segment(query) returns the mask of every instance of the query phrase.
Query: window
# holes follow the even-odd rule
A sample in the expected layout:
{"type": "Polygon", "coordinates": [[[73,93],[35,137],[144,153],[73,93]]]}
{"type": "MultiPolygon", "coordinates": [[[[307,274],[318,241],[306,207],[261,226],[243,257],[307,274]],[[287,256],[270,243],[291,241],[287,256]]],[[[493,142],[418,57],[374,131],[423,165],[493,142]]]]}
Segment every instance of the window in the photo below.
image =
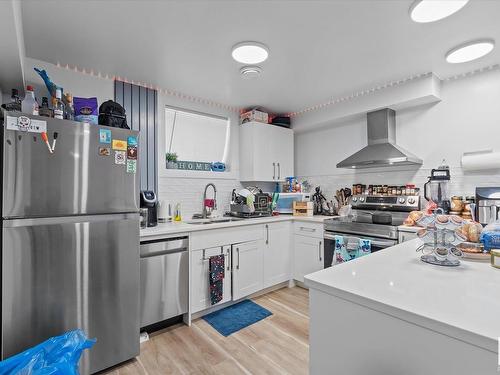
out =
{"type": "MultiPolygon", "coordinates": [[[[176,158],[178,162],[183,161],[197,162],[198,164],[220,162],[227,164],[229,150],[230,128],[230,121],[226,118],[172,108],[166,108],[165,118],[166,130],[166,157],[169,162],[169,155],[176,154],[176,158]]],[[[198,166],[197,170],[201,170],[198,166]]]]}

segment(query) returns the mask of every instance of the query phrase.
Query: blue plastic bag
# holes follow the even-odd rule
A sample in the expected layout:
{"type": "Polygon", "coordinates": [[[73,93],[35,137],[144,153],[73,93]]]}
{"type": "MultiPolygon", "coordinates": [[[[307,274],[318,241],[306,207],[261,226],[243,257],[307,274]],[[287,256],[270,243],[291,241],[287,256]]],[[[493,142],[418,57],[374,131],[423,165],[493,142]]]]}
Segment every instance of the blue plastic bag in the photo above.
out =
{"type": "Polygon", "coordinates": [[[60,336],[50,338],[44,342],[34,347],[0,362],[0,375],[79,375],[78,363],[83,350],[91,348],[97,340],[93,339],[88,339],[82,330],[74,330],[66,333],[60,336]]]}

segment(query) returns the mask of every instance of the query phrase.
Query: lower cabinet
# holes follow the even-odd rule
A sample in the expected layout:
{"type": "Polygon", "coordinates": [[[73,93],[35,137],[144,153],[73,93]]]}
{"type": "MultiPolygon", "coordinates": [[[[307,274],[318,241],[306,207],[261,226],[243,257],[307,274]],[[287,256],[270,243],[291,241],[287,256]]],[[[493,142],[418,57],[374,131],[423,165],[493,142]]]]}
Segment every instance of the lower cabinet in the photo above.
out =
{"type": "Polygon", "coordinates": [[[290,280],[291,268],[291,258],[292,254],[291,245],[291,222],[284,222],[270,223],[265,225],[263,258],[263,278],[264,288],[270,287],[286,281],[290,280]]]}
{"type": "Polygon", "coordinates": [[[210,248],[191,251],[191,296],[191,312],[197,312],[211,307],[209,287],[209,257],[211,256],[223,254],[225,257],[225,277],[223,283],[223,298],[218,304],[231,301],[231,280],[232,276],[231,271],[231,246],[221,246],[210,248]]]}
{"type": "Polygon", "coordinates": [[[404,231],[399,231],[398,234],[398,243],[406,242],[407,241],[412,240],[418,237],[416,232],[404,231]]]}
{"type": "Polygon", "coordinates": [[[263,289],[263,248],[261,240],[256,240],[232,245],[232,255],[233,269],[232,282],[233,300],[237,300],[263,289]]]}
{"type": "Polygon", "coordinates": [[[294,237],[294,270],[293,275],[295,280],[302,282],[304,281],[304,276],[311,273],[324,269],[324,252],[323,239],[315,237],[304,236],[295,234],[294,237]]]}

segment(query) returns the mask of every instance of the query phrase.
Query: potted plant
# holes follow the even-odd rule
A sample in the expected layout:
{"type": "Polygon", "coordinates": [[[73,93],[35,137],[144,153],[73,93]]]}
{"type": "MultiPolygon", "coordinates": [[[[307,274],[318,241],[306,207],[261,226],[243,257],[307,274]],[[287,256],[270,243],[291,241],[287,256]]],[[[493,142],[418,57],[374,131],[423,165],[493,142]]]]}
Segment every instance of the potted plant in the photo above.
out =
{"type": "Polygon", "coordinates": [[[178,157],[176,153],[175,153],[170,152],[166,153],[166,161],[167,169],[176,169],[177,167],[177,163],[176,165],[177,160],[177,156],[178,157]]]}

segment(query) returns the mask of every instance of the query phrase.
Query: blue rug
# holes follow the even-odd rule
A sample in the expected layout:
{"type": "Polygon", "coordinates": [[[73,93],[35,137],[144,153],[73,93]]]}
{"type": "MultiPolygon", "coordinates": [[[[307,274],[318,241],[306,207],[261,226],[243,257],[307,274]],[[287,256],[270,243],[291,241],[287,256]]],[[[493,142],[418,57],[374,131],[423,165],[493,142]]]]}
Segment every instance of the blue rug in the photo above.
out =
{"type": "Polygon", "coordinates": [[[217,311],[204,316],[203,319],[209,323],[213,327],[221,334],[226,337],[234,333],[267,317],[273,315],[270,311],[264,308],[250,300],[246,300],[217,311]]]}

